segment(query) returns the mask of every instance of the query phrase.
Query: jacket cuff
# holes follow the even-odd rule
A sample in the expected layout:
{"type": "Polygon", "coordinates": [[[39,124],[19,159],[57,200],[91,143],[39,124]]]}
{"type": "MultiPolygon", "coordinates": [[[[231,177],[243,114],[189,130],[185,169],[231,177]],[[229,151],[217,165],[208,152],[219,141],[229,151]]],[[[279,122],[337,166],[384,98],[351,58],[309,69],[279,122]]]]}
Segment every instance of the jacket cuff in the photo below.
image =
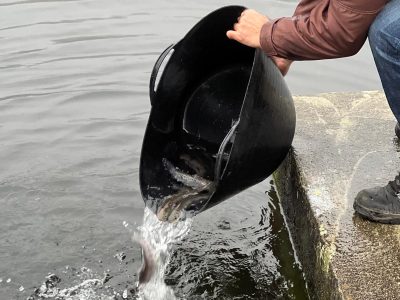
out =
{"type": "Polygon", "coordinates": [[[273,32],[275,25],[279,20],[280,19],[276,19],[276,20],[267,22],[262,26],[260,34],[260,44],[263,51],[269,56],[276,56],[277,54],[273,44],[272,37],[273,32]]]}

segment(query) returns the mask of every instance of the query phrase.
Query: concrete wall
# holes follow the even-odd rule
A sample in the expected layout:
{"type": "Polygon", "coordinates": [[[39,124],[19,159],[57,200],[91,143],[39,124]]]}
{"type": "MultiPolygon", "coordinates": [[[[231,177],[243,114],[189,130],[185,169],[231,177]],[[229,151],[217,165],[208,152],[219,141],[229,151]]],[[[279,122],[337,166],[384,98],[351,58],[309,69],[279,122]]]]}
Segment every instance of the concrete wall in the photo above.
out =
{"type": "Polygon", "coordinates": [[[355,196],[359,190],[378,185],[384,185],[400,171],[399,148],[400,144],[394,134],[394,126],[396,122],[381,92],[323,94],[311,97],[295,97],[297,116],[297,127],[292,150],[274,175],[277,187],[299,258],[304,269],[312,299],[400,299],[400,226],[379,224],[368,221],[355,214],[352,205],[355,196]]]}

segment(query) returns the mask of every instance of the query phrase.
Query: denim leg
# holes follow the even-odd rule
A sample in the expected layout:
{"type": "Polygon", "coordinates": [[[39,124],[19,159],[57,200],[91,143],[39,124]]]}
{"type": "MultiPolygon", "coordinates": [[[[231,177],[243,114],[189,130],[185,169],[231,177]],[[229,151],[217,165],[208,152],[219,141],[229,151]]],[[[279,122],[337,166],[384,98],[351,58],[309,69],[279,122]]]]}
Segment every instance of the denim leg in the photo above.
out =
{"type": "Polygon", "coordinates": [[[391,0],[378,15],[377,17],[370,27],[368,37],[375,63],[390,107],[398,122],[400,122],[400,0],[391,0]]]}

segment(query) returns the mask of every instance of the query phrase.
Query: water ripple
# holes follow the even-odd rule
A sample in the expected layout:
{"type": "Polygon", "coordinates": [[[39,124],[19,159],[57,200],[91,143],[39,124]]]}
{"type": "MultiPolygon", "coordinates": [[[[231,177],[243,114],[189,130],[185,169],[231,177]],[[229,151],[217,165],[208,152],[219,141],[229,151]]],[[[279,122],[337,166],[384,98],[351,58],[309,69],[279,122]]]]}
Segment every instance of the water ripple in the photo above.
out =
{"type": "Polygon", "coordinates": [[[39,48],[35,49],[24,50],[12,52],[6,53],[11,56],[16,55],[32,53],[39,52],[43,50],[45,50],[45,48],[39,48]]]}
{"type": "Polygon", "coordinates": [[[79,60],[96,59],[101,58],[122,57],[138,57],[138,56],[142,58],[146,56],[154,56],[159,55],[159,52],[145,52],[141,53],[112,53],[95,55],[79,56],[72,56],[53,59],[40,62],[31,65],[31,66],[35,66],[56,62],[60,62],[74,60],[79,60]]]}
{"type": "Polygon", "coordinates": [[[31,23],[0,28],[0,31],[16,29],[38,26],[43,25],[58,25],[69,24],[82,23],[96,21],[102,21],[121,20],[133,16],[149,16],[150,14],[146,12],[136,12],[138,13],[134,13],[125,15],[120,15],[102,18],[102,17],[91,17],[75,19],[67,19],[56,21],[50,21],[31,23]]]}
{"type": "Polygon", "coordinates": [[[25,4],[30,4],[43,3],[58,2],[56,3],[63,2],[77,2],[82,0],[27,0],[25,1],[18,1],[14,2],[0,3],[0,6],[11,6],[25,4]]]}
{"type": "Polygon", "coordinates": [[[61,44],[79,42],[86,41],[110,39],[120,39],[129,38],[146,37],[155,36],[155,34],[130,34],[126,35],[105,35],[87,36],[69,37],[71,38],[57,39],[52,41],[57,44],[61,44]]]}
{"type": "Polygon", "coordinates": [[[0,102],[2,101],[15,100],[23,98],[27,98],[38,97],[53,95],[65,94],[65,93],[69,94],[70,93],[77,93],[88,92],[88,90],[66,90],[62,91],[58,91],[42,93],[36,93],[16,94],[3,97],[0,97],[0,102]]]}

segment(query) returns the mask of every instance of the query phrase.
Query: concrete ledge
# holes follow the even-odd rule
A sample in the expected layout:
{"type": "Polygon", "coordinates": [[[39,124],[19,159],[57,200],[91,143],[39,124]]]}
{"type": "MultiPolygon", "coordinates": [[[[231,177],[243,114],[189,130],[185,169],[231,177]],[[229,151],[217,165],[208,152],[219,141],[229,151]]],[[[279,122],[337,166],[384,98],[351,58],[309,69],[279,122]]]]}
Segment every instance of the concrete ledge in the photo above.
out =
{"type": "Polygon", "coordinates": [[[400,226],[379,224],[367,221],[354,214],[352,206],[354,198],[359,190],[378,185],[384,185],[400,171],[399,146],[394,134],[395,121],[382,92],[362,92],[358,93],[343,93],[323,94],[313,97],[295,97],[297,116],[297,128],[292,150],[274,175],[277,187],[299,258],[303,266],[312,299],[393,299],[400,300],[400,226]]]}

